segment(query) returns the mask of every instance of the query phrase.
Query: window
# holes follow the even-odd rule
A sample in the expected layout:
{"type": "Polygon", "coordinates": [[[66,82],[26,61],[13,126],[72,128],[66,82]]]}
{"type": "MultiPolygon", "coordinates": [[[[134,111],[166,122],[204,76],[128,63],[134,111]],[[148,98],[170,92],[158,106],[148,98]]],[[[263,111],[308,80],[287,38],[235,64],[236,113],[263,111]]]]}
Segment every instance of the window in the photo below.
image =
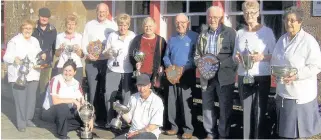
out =
{"type": "MultiPolygon", "coordinates": [[[[274,32],[274,34],[277,40],[285,31],[284,30],[284,25],[282,21],[282,14],[284,13],[283,10],[291,6],[295,5],[295,1],[269,1],[261,0],[259,1],[260,7],[260,16],[258,20],[260,23],[266,26],[271,28],[274,32]]],[[[242,27],[246,26],[246,24],[243,17],[242,6],[243,1],[225,1],[225,11],[228,16],[228,18],[231,23],[233,28],[237,30],[241,29],[242,27]]]]}
{"type": "Polygon", "coordinates": [[[210,7],[212,5],[212,1],[191,1],[187,0],[185,1],[162,1],[163,9],[161,9],[161,12],[163,16],[163,20],[167,23],[167,33],[165,38],[168,39],[172,34],[176,33],[175,20],[175,16],[180,13],[185,13],[188,17],[190,21],[189,28],[190,29],[194,31],[199,33],[201,28],[201,25],[206,23],[206,9],[210,7]]]}
{"type": "Polygon", "coordinates": [[[116,16],[121,13],[125,13],[130,15],[131,17],[131,24],[129,29],[137,34],[139,34],[143,33],[143,28],[142,30],[141,24],[144,18],[149,16],[150,12],[150,6],[149,8],[150,2],[151,1],[113,1],[115,4],[115,8],[114,6],[115,12],[115,16],[116,16]]]}

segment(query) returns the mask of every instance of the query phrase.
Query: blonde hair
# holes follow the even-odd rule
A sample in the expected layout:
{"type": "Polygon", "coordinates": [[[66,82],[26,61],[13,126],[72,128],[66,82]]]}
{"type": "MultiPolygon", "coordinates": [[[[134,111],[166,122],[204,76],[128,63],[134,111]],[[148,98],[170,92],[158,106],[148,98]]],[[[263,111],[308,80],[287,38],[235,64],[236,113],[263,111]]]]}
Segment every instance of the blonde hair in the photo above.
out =
{"type": "Polygon", "coordinates": [[[156,24],[155,20],[151,17],[147,17],[143,20],[142,27],[143,29],[146,23],[147,24],[148,21],[152,21],[152,22],[156,27],[156,24]]]}
{"type": "Polygon", "coordinates": [[[256,0],[252,1],[247,1],[243,2],[242,7],[242,11],[246,10],[247,9],[252,9],[259,10],[260,5],[259,4],[256,0]]]}
{"type": "Polygon", "coordinates": [[[78,19],[76,15],[71,14],[69,15],[65,18],[65,26],[69,23],[67,22],[73,21],[71,22],[75,22],[76,26],[77,24],[78,19]]]}
{"type": "Polygon", "coordinates": [[[24,27],[28,25],[31,25],[33,30],[35,27],[35,22],[29,19],[25,20],[24,20],[20,26],[20,32],[22,32],[24,27]]]}
{"type": "Polygon", "coordinates": [[[118,25],[122,24],[126,23],[124,24],[127,24],[129,27],[131,22],[131,18],[128,14],[122,13],[124,14],[119,14],[116,18],[117,23],[118,25]]]}

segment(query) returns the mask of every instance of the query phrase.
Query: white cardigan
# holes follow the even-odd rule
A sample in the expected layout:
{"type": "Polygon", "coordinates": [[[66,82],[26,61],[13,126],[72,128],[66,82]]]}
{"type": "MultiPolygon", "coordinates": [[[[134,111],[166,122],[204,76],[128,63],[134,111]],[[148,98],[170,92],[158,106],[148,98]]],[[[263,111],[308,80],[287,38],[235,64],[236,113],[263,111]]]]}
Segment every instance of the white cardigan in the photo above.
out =
{"type": "MultiPolygon", "coordinates": [[[[21,75],[18,72],[20,66],[17,66],[13,65],[15,58],[18,57],[22,60],[23,59],[27,56],[28,56],[29,60],[35,64],[36,64],[36,57],[39,52],[41,52],[41,50],[39,42],[35,37],[32,37],[28,40],[25,39],[22,34],[18,34],[9,41],[8,43],[6,52],[3,58],[4,62],[8,63],[8,81],[11,82],[16,82],[17,78],[21,75]]],[[[31,68],[27,76],[26,75],[27,81],[39,81],[40,75],[40,69],[35,69],[31,68]]]]}
{"type": "Polygon", "coordinates": [[[276,93],[284,98],[292,99],[296,99],[296,104],[304,104],[309,102],[313,100],[317,97],[317,75],[321,70],[321,54],[319,45],[314,37],[308,33],[301,29],[291,41],[288,34],[282,35],[276,44],[272,57],[271,61],[271,65],[285,65],[294,67],[298,69],[297,80],[290,84],[289,85],[277,83],[276,93]]]}

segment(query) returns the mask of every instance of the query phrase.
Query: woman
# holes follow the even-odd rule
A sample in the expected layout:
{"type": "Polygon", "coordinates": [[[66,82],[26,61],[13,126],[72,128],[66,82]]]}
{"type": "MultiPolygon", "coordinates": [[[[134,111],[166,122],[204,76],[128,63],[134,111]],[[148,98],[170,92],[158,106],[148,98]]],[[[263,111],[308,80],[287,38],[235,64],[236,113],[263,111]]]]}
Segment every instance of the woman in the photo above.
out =
{"type": "MultiPolygon", "coordinates": [[[[66,139],[70,138],[67,135],[68,131],[74,130],[80,128],[83,124],[77,112],[81,106],[84,102],[83,92],[80,85],[78,81],[74,79],[77,70],[76,65],[72,60],[68,60],[63,66],[63,70],[62,74],[57,75],[52,78],[47,89],[45,100],[43,104],[42,119],[45,121],[52,122],[56,123],[58,136],[61,139],[66,139]]],[[[88,124],[91,131],[93,127],[93,118],[88,124]]]]}
{"type": "MultiPolygon", "coordinates": [[[[42,51],[40,47],[39,41],[35,38],[31,36],[34,28],[36,24],[31,20],[24,20],[20,27],[20,33],[12,38],[8,43],[6,52],[3,59],[8,65],[8,82],[10,83],[15,103],[16,111],[17,129],[21,132],[25,132],[26,127],[33,127],[37,126],[32,122],[34,115],[36,100],[36,92],[40,75],[40,69],[36,68],[37,67],[32,67],[32,64],[29,65],[29,72],[26,76],[27,83],[24,88],[15,84],[19,76],[21,76],[19,69],[21,66],[23,59],[27,58],[32,62],[30,63],[36,64],[37,60],[37,55],[42,51]]],[[[41,56],[45,60],[45,54],[41,56]]]]}
{"type": "Polygon", "coordinates": [[[68,59],[72,59],[76,63],[77,67],[77,73],[75,77],[76,81],[82,82],[83,74],[83,68],[81,59],[83,56],[81,47],[81,43],[82,35],[76,32],[75,31],[75,30],[77,26],[77,17],[74,15],[68,15],[66,19],[65,20],[65,25],[66,31],[61,33],[57,35],[56,44],[56,51],[55,53],[56,57],[60,57],[57,66],[58,70],[58,74],[62,72],[62,68],[64,64],[68,59]],[[67,49],[70,47],[72,52],[70,53],[69,54],[67,49]]]}
{"type": "Polygon", "coordinates": [[[270,63],[271,55],[273,51],[275,43],[275,38],[272,30],[266,26],[262,25],[258,22],[259,12],[259,3],[256,1],[247,1],[242,4],[242,9],[244,14],[244,18],[247,24],[245,28],[238,30],[236,36],[234,53],[235,59],[239,64],[238,71],[238,82],[239,92],[243,108],[243,121],[244,126],[243,130],[244,138],[249,139],[265,138],[268,133],[264,125],[267,108],[268,95],[270,90],[270,63]],[[243,83],[243,79],[247,72],[242,64],[242,60],[241,55],[245,52],[247,47],[251,54],[251,58],[254,62],[253,67],[249,70],[249,74],[253,76],[255,81],[253,84],[249,84],[243,83]]]}
{"type": "Polygon", "coordinates": [[[160,86],[160,79],[162,75],[164,65],[162,59],[164,57],[166,45],[166,42],[164,38],[156,34],[155,33],[156,25],[155,20],[150,17],[148,17],[143,20],[143,24],[142,27],[144,31],[144,33],[135,37],[131,44],[130,49],[131,54],[132,52],[131,58],[130,56],[131,64],[134,66],[142,73],[148,74],[151,78],[152,82],[152,87],[153,89],[161,87],[160,86]],[[145,55],[144,60],[141,62],[137,62],[134,58],[134,54],[138,51],[142,51],[145,55]]]}
{"type": "Polygon", "coordinates": [[[118,91],[122,91],[121,92],[123,99],[123,104],[127,104],[129,100],[130,96],[130,90],[131,80],[133,69],[133,67],[129,59],[129,46],[132,40],[135,36],[135,33],[129,30],[130,24],[130,16],[127,14],[119,14],[117,18],[118,31],[111,33],[108,38],[105,49],[102,53],[109,59],[107,64],[108,68],[106,74],[105,97],[105,103],[107,114],[107,122],[105,126],[106,128],[110,128],[109,124],[114,117],[114,111],[111,107],[114,99],[118,91]]]}
{"type": "Polygon", "coordinates": [[[277,131],[280,137],[287,138],[304,138],[319,134],[321,131],[321,117],[318,111],[317,96],[317,75],[321,70],[321,54],[319,46],[315,38],[311,35],[302,29],[302,24],[304,16],[304,13],[302,9],[295,7],[291,7],[286,10],[283,17],[285,26],[287,33],[280,37],[276,44],[275,49],[272,55],[271,65],[289,66],[292,67],[297,68],[298,72],[294,75],[283,78],[284,84],[277,82],[276,92],[277,126],[277,131]]]}

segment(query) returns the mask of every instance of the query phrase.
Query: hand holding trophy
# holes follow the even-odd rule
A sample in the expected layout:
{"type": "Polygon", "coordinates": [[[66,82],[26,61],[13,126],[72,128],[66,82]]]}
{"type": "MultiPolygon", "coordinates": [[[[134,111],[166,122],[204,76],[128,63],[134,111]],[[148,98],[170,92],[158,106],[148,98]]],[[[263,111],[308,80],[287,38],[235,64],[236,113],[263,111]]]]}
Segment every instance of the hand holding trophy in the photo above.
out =
{"type": "Polygon", "coordinates": [[[29,59],[27,55],[21,62],[21,64],[18,71],[19,75],[20,75],[17,79],[15,83],[17,85],[22,86],[20,87],[25,87],[26,83],[27,83],[27,79],[26,77],[28,74],[30,70],[30,64],[32,63],[29,59]]]}
{"type": "Polygon", "coordinates": [[[254,62],[251,55],[252,55],[252,54],[249,49],[248,46],[248,42],[246,39],[245,46],[246,44],[245,49],[241,55],[241,60],[240,60],[242,65],[246,71],[246,74],[243,79],[243,83],[246,84],[251,84],[255,82],[253,76],[249,74],[249,70],[253,68],[254,62]]]}
{"type": "Polygon", "coordinates": [[[92,61],[96,61],[99,57],[102,51],[102,42],[99,40],[95,41],[93,41],[89,42],[89,44],[87,48],[89,55],[89,57],[88,58],[92,61]]]}
{"type": "MultiPolygon", "coordinates": [[[[145,55],[145,53],[141,51],[137,50],[137,52],[136,50],[134,54],[134,58],[138,64],[139,62],[140,64],[144,61],[145,55]]],[[[136,77],[140,75],[140,67],[141,65],[140,66],[135,68],[137,68],[137,70],[133,72],[133,77],[136,77]]]]}
{"type": "Polygon", "coordinates": [[[92,122],[94,118],[94,114],[95,110],[94,106],[90,104],[87,100],[87,94],[85,94],[85,101],[83,105],[79,108],[79,113],[78,113],[80,117],[84,124],[84,129],[81,133],[81,139],[93,139],[93,137],[92,133],[90,129],[91,129],[91,126],[89,124],[92,122]]]}
{"type": "Polygon", "coordinates": [[[289,77],[295,76],[298,73],[298,69],[290,66],[279,66],[273,65],[275,66],[271,66],[272,72],[272,76],[273,74],[276,78],[276,82],[281,84],[285,84],[284,78],[289,77]]]}
{"type": "Polygon", "coordinates": [[[118,100],[117,101],[113,103],[113,109],[117,111],[118,113],[117,117],[113,119],[112,120],[110,124],[113,128],[117,129],[121,129],[122,124],[121,117],[124,114],[128,113],[130,110],[127,106],[120,104],[118,100]]]}

